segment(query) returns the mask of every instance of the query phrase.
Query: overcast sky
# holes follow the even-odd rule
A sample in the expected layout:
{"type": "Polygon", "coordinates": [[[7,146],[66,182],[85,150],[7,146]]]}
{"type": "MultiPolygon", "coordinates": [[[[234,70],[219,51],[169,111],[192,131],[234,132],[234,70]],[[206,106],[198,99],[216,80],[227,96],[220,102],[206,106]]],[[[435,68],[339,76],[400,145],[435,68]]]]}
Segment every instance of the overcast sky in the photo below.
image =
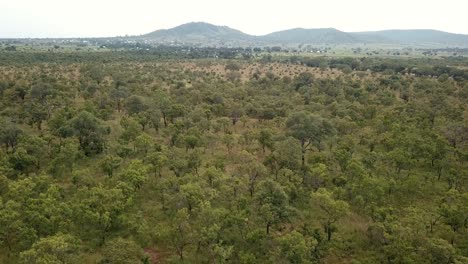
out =
{"type": "Polygon", "coordinates": [[[0,0],[0,38],[29,37],[96,37],[134,35],[144,34],[159,29],[172,27],[188,22],[199,21],[228,26],[250,34],[259,35],[294,27],[313,28],[332,27],[345,31],[361,31],[387,29],[413,29],[417,28],[442,30],[451,32],[468,34],[468,0],[446,0],[442,1],[428,0],[291,0],[284,1],[264,0],[194,0],[190,1],[174,0],[61,0],[0,0]]]}

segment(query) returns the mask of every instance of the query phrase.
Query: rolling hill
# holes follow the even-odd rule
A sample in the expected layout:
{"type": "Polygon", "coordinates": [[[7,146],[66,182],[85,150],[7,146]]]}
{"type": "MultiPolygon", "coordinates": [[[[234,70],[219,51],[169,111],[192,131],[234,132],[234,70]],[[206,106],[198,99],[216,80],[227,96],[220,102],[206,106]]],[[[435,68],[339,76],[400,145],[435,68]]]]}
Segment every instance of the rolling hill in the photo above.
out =
{"type": "Polygon", "coordinates": [[[142,36],[144,38],[151,39],[163,42],[171,42],[173,41],[189,43],[211,42],[215,41],[228,42],[233,42],[244,41],[252,39],[252,36],[226,26],[217,26],[212,24],[201,22],[193,22],[185,24],[169,29],[157,30],[142,36]]]}
{"type": "Polygon", "coordinates": [[[397,43],[407,45],[431,45],[454,46],[468,46],[468,35],[450,33],[436,30],[424,29],[416,29],[414,30],[386,30],[369,32],[365,32],[351,33],[356,37],[365,40],[373,42],[378,42],[397,43]]]}
{"type": "Polygon", "coordinates": [[[282,31],[274,32],[264,36],[260,36],[259,38],[266,42],[275,43],[285,43],[283,44],[300,43],[323,44],[323,43],[336,44],[345,44],[356,43],[360,41],[350,34],[338,30],[333,28],[306,29],[303,28],[296,28],[282,31]]]}
{"type": "Polygon", "coordinates": [[[468,35],[456,34],[434,30],[391,30],[360,32],[345,32],[332,28],[323,28],[311,29],[297,28],[275,32],[261,36],[250,35],[226,26],[219,26],[203,22],[192,22],[169,29],[157,30],[147,34],[136,37],[136,38],[157,43],[170,43],[175,42],[187,44],[216,45],[260,45],[264,46],[283,45],[312,44],[316,45],[385,44],[407,46],[455,47],[468,47],[468,35]]]}

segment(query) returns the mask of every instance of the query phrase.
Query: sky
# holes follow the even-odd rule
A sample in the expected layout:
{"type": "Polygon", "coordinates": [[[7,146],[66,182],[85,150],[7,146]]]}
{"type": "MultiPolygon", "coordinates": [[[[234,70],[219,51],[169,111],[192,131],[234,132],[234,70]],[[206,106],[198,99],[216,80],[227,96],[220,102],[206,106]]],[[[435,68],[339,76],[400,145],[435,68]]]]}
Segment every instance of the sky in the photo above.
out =
{"type": "Polygon", "coordinates": [[[298,27],[307,28],[327,28],[332,27],[346,32],[392,29],[434,29],[457,33],[468,34],[468,0],[322,0],[318,1],[314,0],[193,0],[189,1],[175,0],[133,0],[129,1],[113,0],[0,0],[0,38],[77,37],[104,37],[145,34],[158,29],[174,27],[184,23],[201,21],[231,27],[253,35],[262,35],[275,31],[298,27]]]}

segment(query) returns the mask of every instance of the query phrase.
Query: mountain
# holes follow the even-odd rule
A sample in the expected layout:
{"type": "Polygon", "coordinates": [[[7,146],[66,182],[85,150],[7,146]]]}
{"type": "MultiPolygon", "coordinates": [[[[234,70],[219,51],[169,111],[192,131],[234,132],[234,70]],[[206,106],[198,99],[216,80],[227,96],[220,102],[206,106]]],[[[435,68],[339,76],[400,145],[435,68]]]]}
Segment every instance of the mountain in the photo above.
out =
{"type": "Polygon", "coordinates": [[[226,26],[219,26],[202,22],[193,22],[185,24],[169,29],[157,30],[142,36],[141,37],[154,40],[158,40],[162,42],[169,42],[173,41],[195,43],[201,42],[226,41],[230,42],[245,41],[251,39],[252,36],[226,26]]]}
{"type": "Polygon", "coordinates": [[[203,22],[192,22],[169,29],[157,30],[147,34],[136,37],[135,38],[155,43],[171,43],[175,42],[187,44],[195,44],[209,46],[217,45],[236,46],[246,46],[259,45],[263,46],[308,44],[319,45],[339,45],[382,44],[400,46],[429,47],[468,47],[468,35],[456,34],[434,30],[389,30],[362,32],[345,32],[332,28],[323,28],[311,29],[297,28],[275,32],[261,36],[253,36],[225,26],[219,26],[203,22]]]}
{"type": "Polygon", "coordinates": [[[287,44],[296,44],[300,43],[315,44],[347,44],[356,43],[360,41],[350,34],[338,30],[333,28],[303,29],[305,28],[295,28],[287,30],[275,32],[259,37],[264,41],[269,42],[273,42],[287,44]]]}
{"type": "Polygon", "coordinates": [[[424,29],[417,29],[413,30],[388,30],[364,32],[351,33],[356,37],[362,40],[367,40],[371,42],[378,42],[397,43],[407,45],[431,45],[454,46],[468,46],[468,35],[450,33],[436,30],[424,29]],[[368,38],[372,38],[371,40],[368,38]]]}

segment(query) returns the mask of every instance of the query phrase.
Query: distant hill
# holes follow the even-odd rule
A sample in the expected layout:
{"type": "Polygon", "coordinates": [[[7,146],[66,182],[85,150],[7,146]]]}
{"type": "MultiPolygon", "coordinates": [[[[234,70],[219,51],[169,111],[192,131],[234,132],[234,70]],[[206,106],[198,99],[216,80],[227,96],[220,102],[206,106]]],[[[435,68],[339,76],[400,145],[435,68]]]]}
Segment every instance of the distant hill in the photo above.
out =
{"type": "Polygon", "coordinates": [[[431,45],[454,46],[468,46],[468,35],[450,33],[441,31],[426,29],[418,29],[414,30],[386,30],[369,32],[365,32],[351,33],[358,38],[369,41],[374,42],[386,42],[397,43],[407,45],[431,45]]]}
{"type": "Polygon", "coordinates": [[[218,26],[202,22],[192,22],[169,29],[156,30],[156,31],[143,35],[142,37],[165,42],[171,41],[186,42],[202,42],[206,41],[210,42],[217,41],[227,41],[232,42],[250,40],[252,36],[226,26],[218,26]]]}
{"type": "Polygon", "coordinates": [[[259,37],[263,41],[289,44],[293,43],[324,44],[345,44],[356,43],[360,41],[350,34],[338,30],[333,28],[306,29],[303,28],[297,28],[271,33],[267,35],[259,37]]]}
{"type": "Polygon", "coordinates": [[[149,41],[159,43],[177,42],[188,44],[215,45],[259,45],[268,46],[277,45],[318,44],[329,45],[370,44],[384,44],[410,46],[453,47],[468,47],[468,35],[456,34],[434,30],[389,30],[366,32],[345,32],[332,28],[325,28],[311,29],[297,28],[275,32],[261,36],[253,36],[225,26],[219,26],[203,22],[192,22],[169,29],[157,30],[147,34],[135,37],[149,41]]]}

